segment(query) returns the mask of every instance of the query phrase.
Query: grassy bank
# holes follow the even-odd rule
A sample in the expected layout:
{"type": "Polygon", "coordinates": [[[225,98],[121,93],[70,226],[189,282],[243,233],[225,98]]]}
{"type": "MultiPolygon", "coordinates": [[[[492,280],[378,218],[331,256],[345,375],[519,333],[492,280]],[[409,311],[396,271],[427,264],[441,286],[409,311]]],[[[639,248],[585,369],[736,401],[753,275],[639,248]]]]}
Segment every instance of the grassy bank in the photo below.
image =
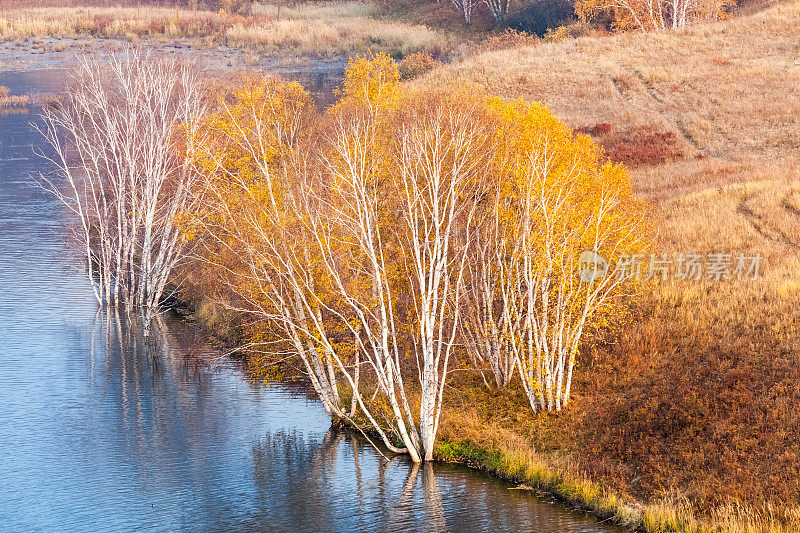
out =
{"type": "Polygon", "coordinates": [[[797,531],[800,496],[800,394],[800,337],[798,331],[800,299],[800,131],[797,127],[800,105],[796,92],[800,82],[796,37],[800,31],[800,3],[789,1],[738,19],[695,27],[685,31],[586,38],[486,53],[435,70],[415,83],[434,86],[453,81],[477,83],[502,96],[545,102],[573,127],[593,135],[611,158],[629,165],[637,194],[652,204],[659,231],[658,251],[674,259],[678,254],[761,254],[763,261],[760,279],[749,282],[669,279],[649,286],[639,307],[613,343],[589,342],[582,349],[576,399],[567,413],[535,419],[524,414],[522,396],[510,391],[474,402],[452,400],[442,436],[460,443],[466,434],[484,450],[501,450],[511,462],[518,446],[535,450],[542,463],[595,481],[629,501],[660,502],[641,506],[640,526],[650,531],[797,531]]]}
{"type": "MultiPolygon", "coordinates": [[[[575,509],[588,513],[602,522],[612,523],[627,529],[651,533],[790,533],[800,530],[800,513],[797,508],[773,506],[769,504],[753,505],[730,501],[708,509],[701,509],[687,497],[675,491],[658,498],[641,499],[618,489],[596,476],[588,474],[582,466],[581,457],[568,447],[560,449],[539,449],[530,434],[552,431],[553,422],[558,425],[558,418],[551,415],[533,416],[522,410],[521,390],[489,391],[478,374],[471,372],[457,372],[451,380],[451,388],[460,392],[455,398],[451,397],[443,409],[443,422],[435,452],[436,461],[458,464],[487,473],[518,484],[517,490],[528,490],[541,496],[551,497],[575,509]],[[513,429],[508,422],[509,418],[517,425],[513,429]]],[[[379,443],[381,439],[371,430],[337,421],[340,425],[379,443]]],[[[303,373],[290,367],[283,375],[272,375],[269,379],[298,379],[303,373]]],[[[418,391],[411,391],[412,409],[418,409],[418,391]]],[[[344,386],[340,391],[345,405],[349,403],[348,392],[344,386]]],[[[354,423],[364,428],[366,423],[357,414],[354,423]]]]}
{"type": "Polygon", "coordinates": [[[659,533],[677,532],[706,533],[726,532],[741,533],[751,532],[790,533],[800,529],[800,515],[793,511],[779,510],[766,506],[759,509],[733,504],[724,505],[716,509],[710,516],[699,518],[689,501],[677,499],[667,499],[642,505],[625,500],[601,484],[562,468],[550,464],[547,458],[540,457],[528,447],[514,449],[506,447],[486,447],[466,441],[442,439],[437,448],[437,460],[465,465],[520,484],[525,488],[554,497],[574,508],[585,511],[604,521],[610,522],[632,530],[659,533]]]}

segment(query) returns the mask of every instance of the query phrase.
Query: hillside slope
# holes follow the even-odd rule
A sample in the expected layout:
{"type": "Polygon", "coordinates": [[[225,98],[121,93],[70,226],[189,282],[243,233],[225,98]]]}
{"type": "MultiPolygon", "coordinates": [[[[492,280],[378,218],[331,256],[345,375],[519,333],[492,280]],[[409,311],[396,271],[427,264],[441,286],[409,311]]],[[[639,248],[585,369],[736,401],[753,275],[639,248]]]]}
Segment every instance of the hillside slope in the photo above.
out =
{"type": "Polygon", "coordinates": [[[712,161],[724,161],[740,166],[781,166],[795,162],[800,138],[798,123],[800,104],[800,3],[793,1],[744,18],[696,27],[683,32],[633,33],[609,37],[589,38],[486,53],[435,71],[419,82],[423,84],[436,84],[449,79],[467,80],[481,84],[491,92],[507,98],[520,98],[544,102],[574,128],[609,122],[615,130],[625,130],[644,125],[676,133],[688,153],[703,160],[699,163],[682,161],[655,172],[650,169],[637,172],[637,187],[646,194],[662,197],[733,181],[751,181],[753,176],[737,172],[739,178],[709,176],[705,171],[712,161]]]}
{"type": "Polygon", "coordinates": [[[659,234],[656,252],[674,260],[681,254],[762,256],[758,280],[668,280],[648,285],[633,318],[614,344],[591,343],[583,348],[576,401],[567,415],[535,419],[520,413],[513,393],[490,402],[491,409],[457,405],[471,415],[448,416],[445,433],[482,439],[478,428],[485,424],[522,435],[539,450],[567,456],[585,472],[639,498],[687,498],[707,511],[737,500],[759,508],[767,502],[790,508],[800,503],[800,325],[800,37],[800,3],[792,1],[743,18],[695,27],[687,31],[588,38],[485,53],[433,71],[415,82],[422,85],[473,82],[505,98],[521,98],[544,102],[570,125],[594,135],[612,158],[629,164],[636,192],[651,202],[659,234]]]}

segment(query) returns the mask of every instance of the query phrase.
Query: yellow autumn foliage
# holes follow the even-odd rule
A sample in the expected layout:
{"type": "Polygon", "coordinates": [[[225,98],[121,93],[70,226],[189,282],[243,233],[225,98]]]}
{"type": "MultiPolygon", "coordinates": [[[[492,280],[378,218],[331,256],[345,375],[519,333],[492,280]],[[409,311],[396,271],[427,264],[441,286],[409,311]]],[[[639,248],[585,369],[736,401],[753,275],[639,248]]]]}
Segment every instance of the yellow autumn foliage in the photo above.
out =
{"type": "MultiPolygon", "coordinates": [[[[269,77],[247,76],[217,91],[216,108],[198,133],[195,162],[204,182],[191,235],[204,243],[204,271],[220,280],[217,287],[236,310],[251,317],[244,335],[279,359],[298,354],[332,416],[348,417],[338,391],[343,386],[353,398],[349,417],[360,410],[378,428],[384,424],[407,448],[417,446],[414,425],[430,422],[437,400],[423,401],[419,418],[410,416],[403,383],[392,372],[420,376],[422,389],[428,388],[420,354],[434,332],[443,347],[463,364],[470,328],[476,337],[486,336],[485,324],[477,324],[474,293],[481,292],[487,314],[507,306],[502,318],[498,314],[494,334],[513,370],[532,365],[524,383],[534,407],[550,395],[566,406],[574,357],[583,337],[621,313],[635,288],[633,281],[613,285],[599,299],[590,285],[580,283],[579,255],[588,249],[615,263],[621,256],[640,253],[648,246],[642,206],[633,197],[625,168],[608,163],[601,149],[586,135],[576,135],[544,106],[521,101],[505,102],[474,87],[445,87],[417,91],[401,84],[397,66],[388,56],[377,54],[351,59],[338,103],[321,113],[301,86],[269,77]],[[533,370],[546,360],[531,345],[523,349],[525,331],[519,325],[538,321],[542,327],[565,331],[565,339],[547,338],[563,355],[558,372],[549,382],[533,370]],[[395,369],[387,374],[379,354],[393,353],[395,369]],[[538,298],[523,302],[515,298],[535,284],[538,298]],[[370,400],[359,396],[365,382],[379,391],[370,400]],[[382,414],[380,423],[371,418],[370,409],[382,414]],[[455,343],[445,339],[451,330],[455,343]]],[[[448,363],[437,358],[436,390],[442,386],[448,363]]],[[[474,364],[484,364],[485,354],[477,353],[474,364]]]]}

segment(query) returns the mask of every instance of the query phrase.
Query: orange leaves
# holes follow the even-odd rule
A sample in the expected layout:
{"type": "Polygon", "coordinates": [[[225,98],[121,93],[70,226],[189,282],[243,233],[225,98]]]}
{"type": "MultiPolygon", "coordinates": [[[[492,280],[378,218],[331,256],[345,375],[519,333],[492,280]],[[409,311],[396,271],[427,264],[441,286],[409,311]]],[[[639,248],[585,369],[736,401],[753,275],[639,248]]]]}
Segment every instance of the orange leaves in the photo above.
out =
{"type": "Polygon", "coordinates": [[[224,168],[240,177],[251,177],[258,175],[269,183],[274,173],[285,173],[289,164],[294,163],[299,151],[307,147],[316,115],[314,103],[308,93],[296,82],[286,83],[276,77],[245,75],[233,86],[222,90],[217,96],[217,112],[208,119],[207,128],[211,131],[214,145],[213,156],[215,166],[224,168]]]}
{"type": "MultiPolygon", "coordinates": [[[[494,146],[497,199],[496,212],[506,229],[519,235],[524,231],[533,239],[532,244],[549,232],[574,233],[574,238],[569,239],[575,255],[585,249],[596,249],[599,228],[619,213],[607,212],[593,229],[589,227],[596,211],[609,196],[625,201],[632,200],[629,176],[623,167],[602,162],[604,158],[602,150],[587,135],[576,135],[542,105],[522,101],[504,102],[497,98],[488,100],[492,118],[496,121],[494,146]]],[[[507,238],[513,239],[513,235],[508,233],[507,238]]]]}
{"type": "Polygon", "coordinates": [[[492,141],[493,165],[487,179],[487,188],[477,214],[474,231],[476,260],[469,270],[468,301],[465,326],[472,348],[489,360],[498,385],[506,384],[516,365],[524,377],[523,385],[533,410],[559,410],[569,402],[572,371],[579,346],[586,333],[609,322],[609,317],[617,315],[626,303],[618,296],[629,293],[628,284],[615,279],[613,265],[607,277],[590,283],[581,281],[580,258],[586,254],[598,254],[614,265],[621,256],[641,252],[648,244],[641,207],[631,193],[629,178],[623,167],[603,162],[603,153],[587,135],[576,135],[543,106],[522,101],[507,102],[489,98],[488,103],[492,141]]]}
{"type": "Polygon", "coordinates": [[[296,83],[286,83],[275,77],[244,75],[233,85],[215,88],[215,108],[195,133],[194,169],[201,177],[202,187],[197,193],[195,219],[189,229],[203,242],[207,269],[221,280],[242,310],[272,313],[279,304],[272,300],[272,291],[281,286],[281,269],[291,265],[302,270],[307,266],[304,248],[303,218],[296,205],[298,189],[302,183],[317,115],[315,106],[308,93],[296,83]]]}

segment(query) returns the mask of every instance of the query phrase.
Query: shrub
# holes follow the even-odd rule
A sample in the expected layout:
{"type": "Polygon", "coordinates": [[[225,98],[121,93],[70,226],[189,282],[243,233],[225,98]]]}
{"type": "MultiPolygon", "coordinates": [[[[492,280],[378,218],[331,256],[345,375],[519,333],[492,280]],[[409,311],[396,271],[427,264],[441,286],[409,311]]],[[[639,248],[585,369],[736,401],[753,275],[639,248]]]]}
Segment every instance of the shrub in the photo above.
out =
{"type": "Polygon", "coordinates": [[[565,26],[561,25],[556,28],[549,28],[542,39],[546,42],[559,42],[567,39],[571,37],[569,29],[565,26]]]}
{"type": "Polygon", "coordinates": [[[402,79],[405,80],[412,79],[429,71],[442,63],[433,58],[428,52],[420,51],[409,55],[403,58],[398,64],[398,68],[402,79]]]}
{"type": "Polygon", "coordinates": [[[600,136],[605,135],[611,132],[612,126],[608,123],[598,123],[593,126],[587,126],[577,129],[578,132],[595,136],[600,136]]]}

